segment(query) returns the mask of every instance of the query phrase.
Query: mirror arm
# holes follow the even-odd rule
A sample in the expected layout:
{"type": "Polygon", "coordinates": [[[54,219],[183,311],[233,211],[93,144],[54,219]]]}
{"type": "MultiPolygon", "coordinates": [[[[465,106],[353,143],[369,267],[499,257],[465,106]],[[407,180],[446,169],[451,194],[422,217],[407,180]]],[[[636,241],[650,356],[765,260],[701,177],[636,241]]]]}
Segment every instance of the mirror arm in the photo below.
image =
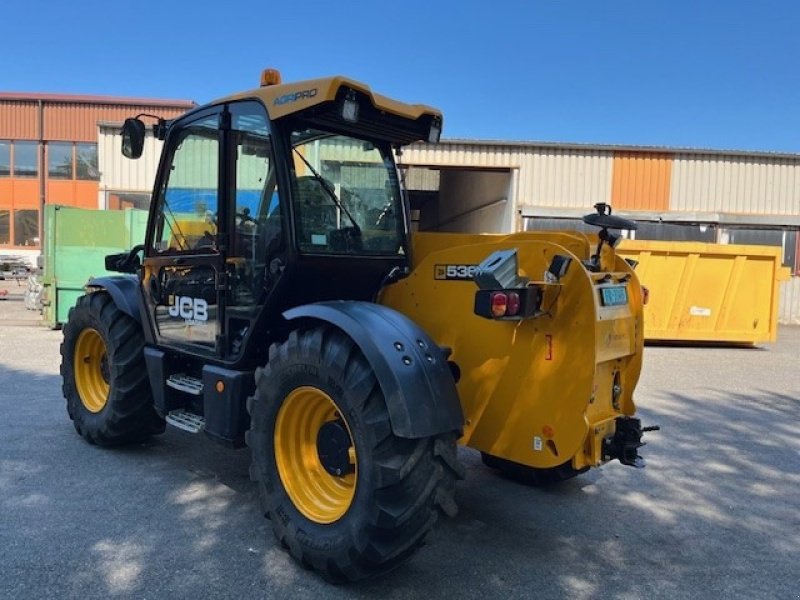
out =
{"type": "Polygon", "coordinates": [[[156,119],[157,121],[152,127],[154,136],[161,141],[165,140],[167,131],[173,120],[166,120],[160,116],[148,113],[140,113],[134,118],[148,117],[156,119]]]}
{"type": "Polygon", "coordinates": [[[162,118],[159,118],[157,123],[152,126],[154,137],[163,142],[166,138],[167,131],[172,122],[173,121],[168,121],[162,118]]]}

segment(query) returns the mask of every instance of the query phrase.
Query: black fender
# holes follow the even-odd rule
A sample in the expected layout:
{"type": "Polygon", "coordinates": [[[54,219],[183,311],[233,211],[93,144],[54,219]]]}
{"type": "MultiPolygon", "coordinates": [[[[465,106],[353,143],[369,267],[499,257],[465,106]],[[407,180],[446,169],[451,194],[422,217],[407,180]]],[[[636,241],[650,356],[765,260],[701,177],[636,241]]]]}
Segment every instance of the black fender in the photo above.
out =
{"type": "Polygon", "coordinates": [[[311,318],[332,324],[349,336],[360,349],[373,369],[386,399],[392,430],[396,436],[406,438],[422,438],[454,431],[463,432],[464,417],[455,383],[444,353],[422,328],[404,315],[388,307],[363,301],[330,301],[299,306],[282,313],[288,321],[303,318],[311,318]]]}
{"type": "Polygon", "coordinates": [[[107,291],[118,308],[141,324],[141,315],[139,307],[139,293],[138,295],[139,282],[137,277],[133,275],[120,275],[95,278],[90,279],[86,286],[87,289],[100,288],[107,291]]]}

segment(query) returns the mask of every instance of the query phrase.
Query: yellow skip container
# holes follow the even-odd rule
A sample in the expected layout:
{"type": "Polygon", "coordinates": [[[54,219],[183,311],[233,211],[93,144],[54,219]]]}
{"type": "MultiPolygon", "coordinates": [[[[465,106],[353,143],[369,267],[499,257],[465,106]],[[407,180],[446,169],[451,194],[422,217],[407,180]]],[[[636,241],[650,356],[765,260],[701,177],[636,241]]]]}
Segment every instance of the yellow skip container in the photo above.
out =
{"type": "Polygon", "coordinates": [[[690,242],[671,242],[624,240],[617,249],[618,255],[637,261],[636,272],[641,282],[650,292],[649,301],[644,311],[645,340],[712,342],[751,344],[776,341],[780,282],[789,277],[789,269],[782,266],[781,250],[775,247],[742,245],[725,245],[690,242]]]}

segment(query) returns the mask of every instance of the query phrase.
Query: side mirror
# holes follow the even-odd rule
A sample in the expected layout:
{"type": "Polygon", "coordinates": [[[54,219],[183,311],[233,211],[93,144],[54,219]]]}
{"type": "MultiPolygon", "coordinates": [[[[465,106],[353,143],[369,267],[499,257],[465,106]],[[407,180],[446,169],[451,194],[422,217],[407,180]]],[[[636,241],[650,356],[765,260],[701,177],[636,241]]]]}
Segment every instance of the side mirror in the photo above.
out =
{"type": "Polygon", "coordinates": [[[139,118],[127,118],[124,123],[121,130],[122,140],[122,152],[124,156],[130,159],[138,159],[142,155],[145,137],[145,125],[139,118]]]}
{"type": "Polygon", "coordinates": [[[110,271],[135,274],[141,264],[139,253],[144,250],[144,245],[138,245],[133,247],[130,251],[122,253],[109,255],[105,256],[105,270],[110,271]]]}

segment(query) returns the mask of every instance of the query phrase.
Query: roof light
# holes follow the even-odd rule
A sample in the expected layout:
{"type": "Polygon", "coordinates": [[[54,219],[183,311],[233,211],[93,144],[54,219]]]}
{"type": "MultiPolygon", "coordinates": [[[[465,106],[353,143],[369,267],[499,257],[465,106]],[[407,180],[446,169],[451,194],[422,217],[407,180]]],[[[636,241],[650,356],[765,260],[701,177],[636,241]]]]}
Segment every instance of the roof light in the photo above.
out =
{"type": "Polygon", "coordinates": [[[358,120],[359,106],[354,92],[351,89],[347,94],[343,102],[341,109],[341,115],[344,120],[351,123],[356,123],[358,120]]]}
{"type": "Polygon", "coordinates": [[[281,76],[279,71],[275,69],[268,68],[263,70],[261,76],[261,81],[260,85],[263,87],[267,86],[278,85],[281,83],[281,76]]]}

